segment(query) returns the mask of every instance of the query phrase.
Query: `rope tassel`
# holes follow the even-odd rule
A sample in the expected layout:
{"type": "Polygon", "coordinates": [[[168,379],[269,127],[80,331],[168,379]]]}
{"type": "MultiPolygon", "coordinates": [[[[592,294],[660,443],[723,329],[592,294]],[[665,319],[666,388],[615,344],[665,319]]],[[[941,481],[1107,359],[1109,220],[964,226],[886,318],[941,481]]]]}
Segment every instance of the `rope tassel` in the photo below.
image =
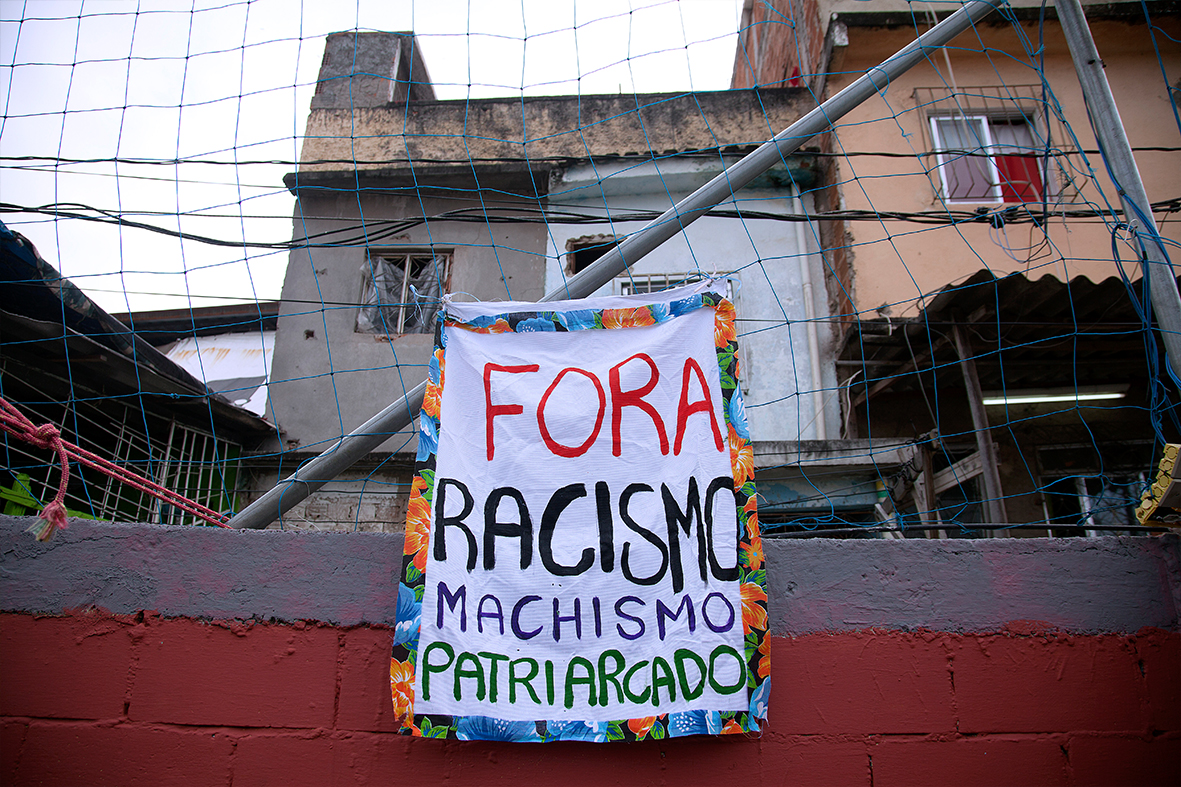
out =
{"type": "Polygon", "coordinates": [[[64,503],[70,475],[69,457],[73,456],[80,463],[104,473],[119,481],[214,525],[227,528],[225,516],[203,505],[63,439],[57,426],[48,423],[38,426],[5,399],[0,396],[0,427],[9,434],[42,449],[53,450],[59,456],[61,475],[57,495],[41,510],[38,521],[26,529],[40,541],[48,541],[58,529],[67,527],[68,513],[64,503]]]}

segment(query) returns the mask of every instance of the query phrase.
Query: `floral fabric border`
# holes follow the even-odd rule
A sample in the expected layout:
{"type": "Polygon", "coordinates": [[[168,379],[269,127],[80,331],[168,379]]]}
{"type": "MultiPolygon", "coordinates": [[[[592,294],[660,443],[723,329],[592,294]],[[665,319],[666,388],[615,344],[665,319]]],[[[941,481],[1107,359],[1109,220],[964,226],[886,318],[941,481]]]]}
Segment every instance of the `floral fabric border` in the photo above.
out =
{"type": "Polygon", "coordinates": [[[703,292],[675,301],[631,308],[514,312],[459,322],[441,313],[420,416],[420,437],[408,507],[402,575],[399,589],[396,627],[390,667],[391,698],[401,733],[417,737],[532,742],[575,740],[599,742],[656,739],[689,735],[759,733],[766,718],[770,686],[770,650],[764,556],[758,522],[752,446],[740,388],[734,305],[715,292],[703,292]],[[478,716],[423,715],[414,713],[414,684],[434,487],[441,397],[445,378],[446,327],[488,333],[589,330],[652,326],[699,308],[714,309],[714,334],[733,477],[738,521],[743,530],[738,545],[749,710],[720,712],[699,710],[604,722],[554,720],[514,721],[478,716]]]}

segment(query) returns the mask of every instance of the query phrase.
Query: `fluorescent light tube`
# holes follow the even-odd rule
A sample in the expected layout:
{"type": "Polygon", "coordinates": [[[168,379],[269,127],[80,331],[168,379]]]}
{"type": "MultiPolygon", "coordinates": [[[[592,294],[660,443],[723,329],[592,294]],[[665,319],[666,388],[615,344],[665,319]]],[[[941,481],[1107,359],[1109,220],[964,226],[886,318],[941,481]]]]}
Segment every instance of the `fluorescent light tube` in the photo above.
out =
{"type": "Polygon", "coordinates": [[[1102,392],[1080,392],[1074,393],[1050,394],[1052,393],[1030,394],[1017,393],[995,396],[987,396],[982,399],[984,405],[989,406],[1064,402],[1077,402],[1122,399],[1127,395],[1123,392],[1110,391],[1102,392]]]}

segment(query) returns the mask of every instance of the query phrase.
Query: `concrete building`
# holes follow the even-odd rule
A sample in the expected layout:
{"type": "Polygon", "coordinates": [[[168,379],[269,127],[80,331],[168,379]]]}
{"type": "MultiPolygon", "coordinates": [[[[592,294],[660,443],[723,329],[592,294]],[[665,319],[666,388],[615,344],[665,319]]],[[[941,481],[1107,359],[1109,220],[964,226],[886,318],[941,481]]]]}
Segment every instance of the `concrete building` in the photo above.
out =
{"type": "MultiPolygon", "coordinates": [[[[650,95],[572,96],[436,101],[422,57],[410,33],[346,32],[329,35],[297,171],[284,181],[297,199],[292,252],[284,284],[270,384],[270,410],[283,437],[256,458],[257,489],[266,489],[421,382],[432,345],[435,310],[442,292],[461,299],[534,301],[800,115],[810,96],[801,88],[650,95]]],[[[746,404],[760,454],[780,454],[799,440],[824,440],[840,418],[821,257],[800,224],[786,219],[812,209],[810,191],[817,179],[817,159],[805,153],[784,162],[604,288],[604,292],[643,292],[714,274],[728,276],[743,335],[746,404]]],[[[414,433],[392,434],[379,450],[283,517],[283,527],[400,530],[415,445],[414,433]]]]}
{"type": "MultiPolygon", "coordinates": [[[[1002,13],[994,13],[845,116],[833,132],[815,140],[827,165],[813,197],[818,211],[831,217],[814,225],[824,255],[830,308],[841,324],[835,352],[842,403],[842,438],[908,439],[920,447],[910,472],[888,480],[891,501],[911,524],[1038,524],[1066,534],[1136,523],[1131,513],[1156,464],[1161,441],[1177,439],[1162,385],[1162,355],[1141,326],[1138,255],[1118,231],[1118,195],[1101,159],[1066,41],[1052,7],[1016,1],[1002,13]],[[1019,402],[1029,394],[1065,396],[1066,402],[1019,402]]],[[[747,3],[733,77],[734,88],[800,86],[821,102],[893,54],[961,3],[854,2],[843,0],[747,3]]],[[[1169,241],[1181,240],[1181,226],[1172,221],[1181,174],[1174,78],[1181,63],[1180,24],[1174,3],[1086,3],[1088,18],[1162,234],[1169,241]]]]}

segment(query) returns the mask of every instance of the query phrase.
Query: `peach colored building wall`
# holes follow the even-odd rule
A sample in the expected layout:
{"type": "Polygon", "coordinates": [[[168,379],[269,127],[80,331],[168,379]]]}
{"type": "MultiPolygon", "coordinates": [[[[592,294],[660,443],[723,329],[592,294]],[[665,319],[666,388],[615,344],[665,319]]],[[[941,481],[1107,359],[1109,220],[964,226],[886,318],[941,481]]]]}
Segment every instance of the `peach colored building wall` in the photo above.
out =
{"type": "MultiPolygon", "coordinates": [[[[834,312],[844,318],[913,317],[932,294],[985,268],[999,276],[1020,271],[1035,278],[1049,274],[1065,280],[1081,275],[1097,281],[1119,274],[1111,252],[1111,228],[1097,214],[1119,200],[1099,158],[1068,47],[1050,7],[1044,30],[1044,73],[1047,86],[1086,157],[1071,158],[1076,193],[1058,198],[1051,192],[1050,218],[1044,231],[1032,223],[1009,225],[1000,232],[985,222],[937,226],[900,221],[821,222],[820,233],[826,247],[834,312]],[[1071,211],[1090,212],[1089,217],[1063,217],[1071,211]]],[[[995,14],[951,43],[950,47],[898,78],[839,122],[836,132],[809,143],[833,154],[829,183],[818,196],[818,209],[913,213],[946,210],[1000,210],[1012,205],[996,203],[945,203],[938,194],[939,181],[925,113],[915,89],[935,88],[972,93],[972,88],[1039,84],[1037,2],[1015,0],[1021,24],[995,14]]],[[[921,8],[899,1],[799,0],[766,4],[747,2],[732,82],[734,87],[777,84],[797,72],[826,71],[825,99],[895,53],[960,3],[930,3],[921,8]]],[[[1135,154],[1151,201],[1176,198],[1181,180],[1181,139],[1162,72],[1174,75],[1181,69],[1181,21],[1175,13],[1161,14],[1159,4],[1149,3],[1161,58],[1160,63],[1139,3],[1086,3],[1092,17],[1091,27],[1133,148],[1173,148],[1165,151],[1137,150],[1135,154]]],[[[1157,213],[1158,228],[1167,239],[1181,239],[1181,220],[1157,213]]],[[[1132,259],[1135,252],[1123,244],[1120,257],[1132,259]]]]}
{"type": "MultiPolygon", "coordinates": [[[[851,222],[848,227],[853,263],[853,301],[860,316],[873,318],[877,309],[887,307],[891,317],[912,316],[923,306],[925,297],[986,267],[996,275],[1019,272],[1035,278],[1049,274],[1066,280],[1083,274],[1095,282],[1119,274],[1111,253],[1111,229],[1098,218],[1057,218],[1048,221],[1048,237],[1034,224],[1021,224],[996,231],[986,222],[933,227],[901,222],[851,222]]],[[[927,138],[914,90],[954,83],[961,89],[997,85],[1028,85],[1040,81],[1026,48],[1039,40],[1036,23],[1015,26],[1003,23],[983,25],[958,37],[946,58],[937,56],[911,70],[844,118],[836,133],[836,151],[898,154],[902,157],[854,156],[838,159],[837,173],[846,209],[903,212],[937,211],[945,207],[924,167],[927,138]]],[[[1179,146],[1178,129],[1146,25],[1100,20],[1091,26],[1133,148],[1179,146]]],[[[1057,23],[1050,21],[1045,30],[1045,78],[1080,146],[1097,172],[1075,197],[1052,207],[1051,211],[1099,209],[1119,199],[1098,155],[1069,51],[1057,23]]],[[[849,45],[840,72],[829,78],[830,95],[914,39],[913,28],[849,28],[849,45]]],[[[1151,201],[1175,198],[1181,181],[1181,153],[1140,151],[1135,154],[1151,201]]],[[[1158,35],[1167,74],[1181,68],[1180,26],[1174,18],[1156,21],[1174,40],[1158,35]]],[[[1158,226],[1167,239],[1181,240],[1181,222],[1157,214],[1158,226]]],[[[952,209],[1006,208],[995,203],[953,203],[952,209]]],[[[1123,245],[1122,258],[1133,259],[1133,251],[1123,245]]],[[[1076,173],[1075,182],[1084,183],[1084,173],[1076,173]]]]}

